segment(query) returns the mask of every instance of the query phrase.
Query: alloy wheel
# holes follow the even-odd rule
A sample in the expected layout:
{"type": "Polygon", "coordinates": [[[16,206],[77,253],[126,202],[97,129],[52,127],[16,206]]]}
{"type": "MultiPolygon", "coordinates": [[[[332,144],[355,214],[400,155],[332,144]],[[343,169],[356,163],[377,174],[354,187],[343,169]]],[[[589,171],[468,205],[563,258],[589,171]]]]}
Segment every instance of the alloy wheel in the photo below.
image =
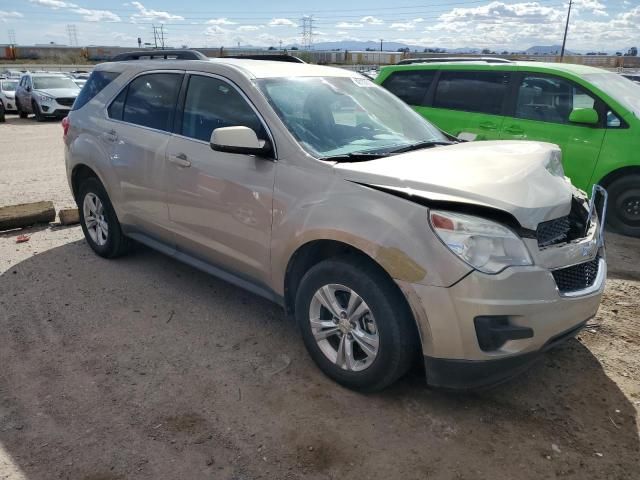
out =
{"type": "Polygon", "coordinates": [[[343,370],[358,372],[366,369],[372,364],[378,355],[379,347],[379,336],[376,321],[367,303],[351,288],[338,284],[329,284],[318,289],[312,298],[309,310],[309,317],[312,333],[319,348],[328,359],[343,370]]]}
{"type": "Polygon", "coordinates": [[[109,230],[107,221],[105,217],[104,205],[98,196],[90,192],[86,194],[83,203],[83,214],[87,231],[93,242],[99,246],[103,246],[107,243],[109,230]]]}

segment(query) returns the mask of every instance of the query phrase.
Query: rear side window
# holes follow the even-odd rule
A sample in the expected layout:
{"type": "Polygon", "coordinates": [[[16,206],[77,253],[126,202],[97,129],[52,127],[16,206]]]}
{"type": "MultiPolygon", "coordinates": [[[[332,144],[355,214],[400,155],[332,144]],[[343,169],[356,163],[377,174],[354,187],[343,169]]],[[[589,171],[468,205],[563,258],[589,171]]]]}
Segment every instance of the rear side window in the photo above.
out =
{"type": "Polygon", "coordinates": [[[434,102],[434,107],[440,108],[498,115],[502,114],[502,108],[507,90],[507,74],[504,72],[442,71],[437,87],[434,102]]]}
{"type": "Polygon", "coordinates": [[[72,110],[77,110],[81,108],[93,98],[118,76],[118,72],[97,71],[93,71],[73,104],[72,110]]]}
{"type": "Polygon", "coordinates": [[[126,90],[126,97],[121,98],[122,93],[116,98],[109,108],[110,118],[119,118],[120,110],[119,102],[123,104],[121,119],[126,122],[159,130],[171,131],[174,112],[183,75],[176,73],[154,73],[138,77],[131,82],[126,90]]]}
{"type": "Polygon", "coordinates": [[[423,101],[435,76],[436,71],[424,71],[415,70],[411,71],[397,71],[392,73],[382,84],[382,86],[410,105],[419,106],[423,104],[423,101]]]}
{"type": "Polygon", "coordinates": [[[260,139],[266,139],[266,133],[259,118],[247,102],[235,88],[223,81],[215,78],[195,75],[190,78],[185,100],[182,127],[182,134],[188,137],[209,142],[214,129],[233,126],[245,126],[254,130],[260,139]]]}

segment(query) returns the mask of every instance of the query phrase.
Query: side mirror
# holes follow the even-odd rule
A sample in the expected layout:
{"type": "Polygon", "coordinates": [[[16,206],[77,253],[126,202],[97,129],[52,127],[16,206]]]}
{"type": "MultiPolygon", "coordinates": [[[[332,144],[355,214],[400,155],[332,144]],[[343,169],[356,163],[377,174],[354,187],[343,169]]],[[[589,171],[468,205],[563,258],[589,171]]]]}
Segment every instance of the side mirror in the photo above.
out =
{"type": "Polygon", "coordinates": [[[269,142],[265,140],[259,140],[254,130],[244,126],[234,126],[230,127],[218,128],[213,131],[211,136],[210,143],[211,148],[215,151],[230,153],[263,156],[268,155],[271,151],[271,146],[269,142]]]}
{"type": "Polygon", "coordinates": [[[572,123],[584,124],[589,125],[595,125],[599,123],[599,118],[598,114],[595,109],[591,108],[575,108],[571,113],[568,120],[572,123]]]}
{"type": "Polygon", "coordinates": [[[32,90],[33,89],[29,86],[27,86],[26,89],[27,92],[31,92],[32,90]]]}

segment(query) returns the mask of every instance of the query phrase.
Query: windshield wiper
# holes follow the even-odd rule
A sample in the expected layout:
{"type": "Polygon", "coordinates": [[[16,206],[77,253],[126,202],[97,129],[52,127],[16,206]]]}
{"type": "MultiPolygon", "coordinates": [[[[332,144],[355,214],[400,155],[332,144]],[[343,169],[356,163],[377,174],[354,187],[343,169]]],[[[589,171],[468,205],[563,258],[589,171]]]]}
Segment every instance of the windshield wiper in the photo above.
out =
{"type": "Polygon", "coordinates": [[[390,155],[390,152],[378,153],[354,152],[347,154],[343,154],[321,157],[320,160],[328,161],[345,162],[354,162],[367,161],[387,157],[390,155]]]}
{"type": "Polygon", "coordinates": [[[389,151],[389,153],[394,154],[402,153],[421,149],[434,147],[436,146],[451,145],[456,142],[444,141],[423,141],[401,147],[400,148],[389,151]]]}

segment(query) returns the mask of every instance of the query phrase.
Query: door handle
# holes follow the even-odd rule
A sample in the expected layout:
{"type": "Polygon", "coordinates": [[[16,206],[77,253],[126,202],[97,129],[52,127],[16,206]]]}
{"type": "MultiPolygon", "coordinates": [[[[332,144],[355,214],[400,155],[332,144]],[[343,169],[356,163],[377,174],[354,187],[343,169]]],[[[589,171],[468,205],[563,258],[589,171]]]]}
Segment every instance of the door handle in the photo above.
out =
{"type": "Polygon", "coordinates": [[[191,162],[189,161],[187,156],[183,153],[178,153],[180,154],[172,155],[169,157],[169,161],[177,166],[182,168],[186,168],[191,166],[191,162]]]}
{"type": "Polygon", "coordinates": [[[510,126],[506,128],[505,127],[505,132],[512,134],[525,134],[524,129],[520,128],[522,127],[514,126],[510,126]]]}
{"type": "Polygon", "coordinates": [[[486,130],[496,130],[498,125],[492,122],[484,122],[479,124],[479,127],[486,130]]]}
{"type": "Polygon", "coordinates": [[[109,131],[102,134],[102,135],[104,139],[110,142],[116,142],[118,138],[117,133],[115,130],[111,130],[109,131]]]}

